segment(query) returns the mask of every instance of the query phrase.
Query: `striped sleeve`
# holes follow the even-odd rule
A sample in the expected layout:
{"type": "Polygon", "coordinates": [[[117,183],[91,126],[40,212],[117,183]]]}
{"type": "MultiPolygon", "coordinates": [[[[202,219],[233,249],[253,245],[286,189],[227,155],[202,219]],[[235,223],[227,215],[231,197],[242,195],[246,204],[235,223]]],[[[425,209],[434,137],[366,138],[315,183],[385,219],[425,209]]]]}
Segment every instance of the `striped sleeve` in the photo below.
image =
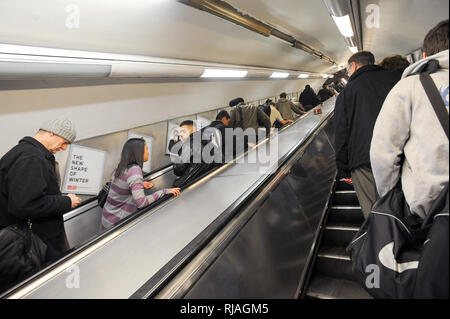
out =
{"type": "Polygon", "coordinates": [[[164,189],[155,192],[147,196],[145,194],[143,184],[143,178],[142,169],[138,166],[134,166],[128,170],[128,174],[127,181],[130,187],[131,192],[133,200],[138,208],[141,209],[147,206],[160,198],[166,194],[169,194],[168,189],[164,189]]]}
{"type": "Polygon", "coordinates": [[[162,197],[166,194],[168,194],[168,189],[163,189],[159,191],[157,191],[147,196],[147,198],[149,202],[149,204],[152,203],[162,197]]]}
{"type": "Polygon", "coordinates": [[[143,178],[142,169],[137,165],[130,168],[127,173],[127,182],[131,191],[133,200],[138,208],[142,208],[150,204],[150,203],[144,192],[143,182],[143,178]]]}

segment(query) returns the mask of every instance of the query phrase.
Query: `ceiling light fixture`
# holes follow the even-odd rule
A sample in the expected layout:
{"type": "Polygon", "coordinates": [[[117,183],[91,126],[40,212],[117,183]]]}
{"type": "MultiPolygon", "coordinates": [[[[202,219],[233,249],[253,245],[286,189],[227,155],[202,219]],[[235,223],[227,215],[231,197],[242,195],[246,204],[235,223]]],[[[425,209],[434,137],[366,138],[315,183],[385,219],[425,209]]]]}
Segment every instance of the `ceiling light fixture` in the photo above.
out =
{"type": "Polygon", "coordinates": [[[333,15],[332,16],[332,17],[336,24],[341,34],[345,37],[352,37],[354,36],[354,32],[351,24],[350,17],[348,14],[346,15],[341,17],[337,17],[333,15]]]}
{"type": "Polygon", "coordinates": [[[203,75],[202,73],[201,78],[242,78],[246,76],[248,72],[249,71],[241,70],[237,70],[217,69],[205,69],[203,75]]]}
{"type": "Polygon", "coordinates": [[[270,77],[271,78],[287,78],[289,75],[289,73],[275,72],[274,71],[270,77]]]}

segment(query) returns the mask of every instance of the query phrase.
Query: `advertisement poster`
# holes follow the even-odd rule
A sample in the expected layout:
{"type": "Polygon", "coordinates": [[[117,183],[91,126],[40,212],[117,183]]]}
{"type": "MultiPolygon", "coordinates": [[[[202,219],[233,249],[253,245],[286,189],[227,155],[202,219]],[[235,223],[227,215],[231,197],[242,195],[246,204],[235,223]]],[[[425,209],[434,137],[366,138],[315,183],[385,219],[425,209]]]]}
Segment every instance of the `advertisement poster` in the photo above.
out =
{"type": "Polygon", "coordinates": [[[197,130],[200,130],[205,127],[210,125],[211,123],[211,121],[201,116],[197,115],[196,126],[197,130]]]}
{"type": "Polygon", "coordinates": [[[97,195],[102,186],[103,173],[106,157],[106,151],[104,151],[77,145],[71,145],[69,156],[67,160],[65,175],[62,193],[73,193],[87,195],[97,195]]]}
{"type": "Polygon", "coordinates": [[[169,146],[179,141],[180,137],[179,136],[179,132],[180,128],[179,125],[172,121],[169,121],[168,124],[167,138],[166,147],[166,154],[169,155],[170,153],[170,151],[169,146]],[[174,142],[170,143],[171,139],[174,142]]]}

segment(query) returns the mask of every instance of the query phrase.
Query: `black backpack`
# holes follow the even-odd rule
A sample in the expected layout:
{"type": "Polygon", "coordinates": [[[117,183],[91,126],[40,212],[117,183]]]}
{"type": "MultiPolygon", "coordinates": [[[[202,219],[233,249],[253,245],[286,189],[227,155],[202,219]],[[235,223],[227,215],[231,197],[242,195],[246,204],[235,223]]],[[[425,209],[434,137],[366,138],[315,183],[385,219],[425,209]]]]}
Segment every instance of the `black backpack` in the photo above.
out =
{"type": "MultiPolygon", "coordinates": [[[[258,106],[270,119],[271,111],[270,105],[266,104],[261,105],[258,106]]],[[[258,124],[260,127],[264,126],[264,123],[258,119],[258,124]]]]}
{"type": "Polygon", "coordinates": [[[0,230],[0,292],[25,279],[42,269],[45,265],[46,259],[47,245],[31,230],[31,223],[29,220],[27,226],[17,224],[11,225],[0,230]]]}
{"type": "Polygon", "coordinates": [[[110,187],[111,183],[112,182],[107,182],[100,191],[98,195],[97,201],[100,207],[103,208],[106,202],[110,187]]]}

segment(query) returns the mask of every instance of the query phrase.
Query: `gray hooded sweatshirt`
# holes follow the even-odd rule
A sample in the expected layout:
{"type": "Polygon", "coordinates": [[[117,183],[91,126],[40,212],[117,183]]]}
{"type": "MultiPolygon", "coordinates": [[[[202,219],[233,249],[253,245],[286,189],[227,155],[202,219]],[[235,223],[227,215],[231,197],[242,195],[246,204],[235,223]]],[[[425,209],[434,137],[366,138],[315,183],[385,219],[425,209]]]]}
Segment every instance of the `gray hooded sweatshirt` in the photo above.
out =
{"type": "Polygon", "coordinates": [[[410,207],[412,213],[424,218],[427,214],[431,206],[441,191],[449,182],[449,141],[438,119],[419,79],[419,75],[407,76],[415,72],[430,59],[438,59],[441,69],[437,72],[430,75],[441,94],[448,113],[449,109],[449,50],[445,50],[428,58],[421,60],[407,68],[402,75],[402,80],[391,90],[384,103],[377,119],[374,129],[370,152],[371,164],[379,195],[383,196],[396,185],[400,177],[405,198],[410,207]],[[400,162],[403,154],[405,158],[403,164],[400,162]]]}

